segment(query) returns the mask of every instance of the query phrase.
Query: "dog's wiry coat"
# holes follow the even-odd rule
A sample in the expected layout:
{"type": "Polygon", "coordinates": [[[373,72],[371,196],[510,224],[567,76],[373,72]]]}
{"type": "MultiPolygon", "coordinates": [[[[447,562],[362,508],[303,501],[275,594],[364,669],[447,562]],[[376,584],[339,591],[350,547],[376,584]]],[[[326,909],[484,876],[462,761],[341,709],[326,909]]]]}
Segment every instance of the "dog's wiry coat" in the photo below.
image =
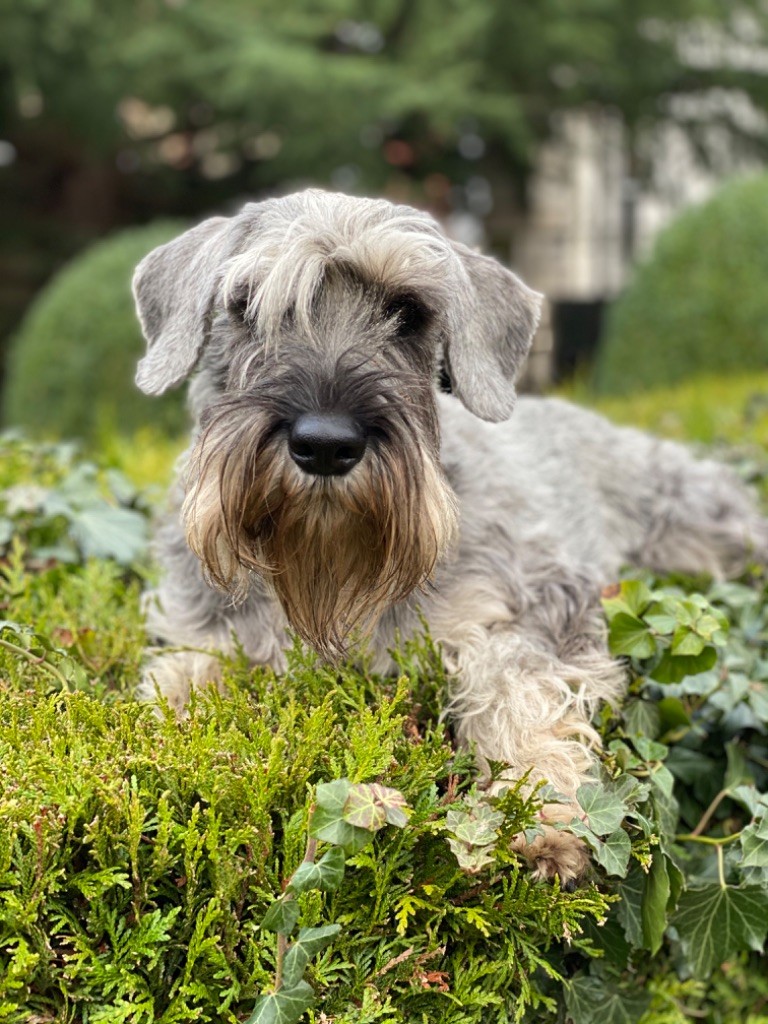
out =
{"type": "MultiPolygon", "coordinates": [[[[193,373],[189,400],[196,425],[169,516],[156,541],[164,576],[149,606],[149,631],[161,642],[230,651],[235,635],[254,663],[283,667],[289,627],[326,657],[337,657],[356,634],[367,634],[377,669],[388,670],[394,638],[418,631],[424,616],[452,672],[451,713],[460,742],[473,744],[481,758],[506,761],[512,774],[547,780],[569,801],[592,763],[597,736],[590,722],[599,702],[619,698],[623,671],[608,655],[599,608],[600,586],[615,579],[623,563],[723,575],[768,552],[768,529],[737,480],[720,465],[694,459],[683,447],[628,430],[558,400],[522,399],[513,417],[514,379],[535,331],[540,298],[496,262],[449,241],[430,217],[406,207],[311,191],[246,207],[236,218],[214,218],[147,256],[137,271],[134,293],[149,347],[136,378],[142,389],[157,394],[193,373]],[[365,429],[365,453],[349,473],[326,476],[306,472],[289,453],[288,438],[299,416],[341,412],[365,429]],[[454,396],[441,395],[435,387],[441,360],[451,379],[454,396]]],[[[145,693],[160,692],[181,710],[191,687],[218,680],[218,659],[193,651],[162,654],[148,666],[145,693]]],[[[554,832],[522,850],[545,872],[575,877],[585,865],[584,851],[572,835],[554,832]]]]}

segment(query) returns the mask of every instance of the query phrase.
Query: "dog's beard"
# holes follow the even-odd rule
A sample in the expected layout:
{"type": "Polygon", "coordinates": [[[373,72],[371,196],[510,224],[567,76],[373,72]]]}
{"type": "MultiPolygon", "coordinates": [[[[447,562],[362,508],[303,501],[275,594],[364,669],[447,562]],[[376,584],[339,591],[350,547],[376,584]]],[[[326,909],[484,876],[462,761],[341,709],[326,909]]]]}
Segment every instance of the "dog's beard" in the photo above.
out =
{"type": "Polygon", "coordinates": [[[346,476],[326,478],[306,475],[291,462],[283,436],[270,435],[266,422],[251,410],[219,416],[203,432],[191,456],[183,514],[189,546],[200,559],[210,582],[241,600],[248,594],[253,571],[269,583],[295,632],[329,661],[345,654],[351,633],[368,634],[385,610],[428,582],[439,560],[454,541],[457,531],[456,501],[437,459],[416,442],[416,438],[399,436],[396,443],[383,442],[346,476]]]}

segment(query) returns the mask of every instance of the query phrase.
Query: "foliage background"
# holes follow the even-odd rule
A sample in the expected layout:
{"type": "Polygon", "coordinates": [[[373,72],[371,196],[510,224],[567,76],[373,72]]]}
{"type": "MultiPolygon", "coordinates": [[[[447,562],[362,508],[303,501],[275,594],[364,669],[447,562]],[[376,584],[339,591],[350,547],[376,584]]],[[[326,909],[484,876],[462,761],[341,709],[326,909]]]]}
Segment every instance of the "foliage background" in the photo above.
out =
{"type": "Polygon", "coordinates": [[[559,112],[582,108],[610,111],[624,119],[632,179],[643,179],[652,154],[654,126],[675,122],[692,138],[703,160],[711,159],[713,133],[732,151],[764,152],[766,132],[743,114],[745,96],[758,111],[766,108],[768,81],[758,60],[741,59],[751,46],[765,46],[768,15],[761,0],[641,0],[630,5],[617,0],[541,0],[535,6],[515,0],[366,0],[297,0],[288,5],[269,0],[144,0],[139,4],[90,0],[0,0],[0,101],[0,338],[9,336],[38,287],[70,256],[109,231],[161,217],[197,218],[255,196],[314,183],[345,190],[383,194],[429,206],[437,214],[470,212],[485,219],[490,244],[505,258],[525,210],[525,186],[542,142],[556,129],[559,112]],[[680,32],[685,29],[715,57],[692,64],[683,61],[680,32]]]}

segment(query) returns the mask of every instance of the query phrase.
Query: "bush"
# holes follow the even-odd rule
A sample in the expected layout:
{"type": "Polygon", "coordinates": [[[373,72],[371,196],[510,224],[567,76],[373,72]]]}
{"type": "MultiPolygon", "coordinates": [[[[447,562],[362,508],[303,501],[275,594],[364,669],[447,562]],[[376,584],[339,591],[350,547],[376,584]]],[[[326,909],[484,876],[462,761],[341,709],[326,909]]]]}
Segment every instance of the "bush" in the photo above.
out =
{"type": "Polygon", "coordinates": [[[736,373],[751,369],[763,371],[768,363],[768,251],[768,175],[731,182],[705,204],[687,211],[661,234],[650,257],[638,267],[626,291],[616,301],[609,314],[595,370],[595,386],[598,393],[618,395],[675,383],[698,373],[736,373]]]}
{"type": "Polygon", "coordinates": [[[176,236],[183,226],[177,222],[166,221],[126,230],[97,243],[68,264],[42,291],[31,307],[10,347],[2,406],[3,421],[38,436],[92,438],[107,427],[129,432],[149,423],[168,432],[180,432],[186,424],[182,393],[176,392],[158,399],[144,397],[133,384],[136,365],[144,347],[129,288],[133,269],[146,252],[176,236]]]}
{"type": "MultiPolygon", "coordinates": [[[[200,694],[181,724],[131,701],[143,645],[138,576],[113,556],[96,559],[65,533],[74,526],[40,492],[80,495],[83,476],[102,485],[85,491],[96,519],[126,497],[120,479],[79,465],[61,446],[40,448],[10,439],[5,442],[1,488],[10,482],[17,536],[0,556],[0,1020],[151,1024],[243,1021],[261,998],[258,1020],[293,1024],[306,1006],[289,991],[317,1002],[301,1019],[319,1024],[506,1024],[571,1020],[576,1024],[683,1024],[692,1017],[715,1024],[762,1021],[768,986],[761,949],[768,926],[768,773],[768,586],[762,576],[716,586],[689,580],[632,580],[605,594],[612,650],[626,659],[630,688],[621,710],[604,709],[597,724],[606,742],[601,771],[578,795],[586,816],[571,823],[595,852],[594,876],[574,893],[532,879],[510,842],[521,829],[534,828],[541,794],[478,800],[472,759],[454,752],[438,711],[447,680],[428,639],[402,652],[400,680],[377,677],[359,666],[329,669],[296,648],[281,679],[236,657],[223,661],[231,695],[200,694]],[[354,834],[369,826],[365,817],[319,829],[312,807],[328,808],[319,784],[344,778],[401,792],[410,811],[359,846],[354,834]],[[305,856],[312,827],[324,858],[351,836],[343,879],[338,852],[324,863],[336,883],[297,888],[291,917],[284,888],[305,856]],[[20,488],[39,488],[28,519],[18,508],[20,488]],[[67,557],[40,557],[51,535],[67,557]],[[279,974],[293,989],[265,999],[279,974]],[[309,951],[305,959],[290,954],[302,941],[309,951]]],[[[380,789],[390,809],[402,806],[397,796],[380,789]]],[[[129,508],[137,516],[145,506],[132,496],[129,508]]]]}

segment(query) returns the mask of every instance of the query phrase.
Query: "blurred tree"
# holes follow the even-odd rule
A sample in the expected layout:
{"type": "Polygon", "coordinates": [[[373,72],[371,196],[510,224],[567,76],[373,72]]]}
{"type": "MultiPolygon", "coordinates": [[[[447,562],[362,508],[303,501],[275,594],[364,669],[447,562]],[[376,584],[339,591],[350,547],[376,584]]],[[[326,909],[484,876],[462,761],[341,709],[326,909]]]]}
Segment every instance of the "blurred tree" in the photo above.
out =
{"type": "Polygon", "coordinates": [[[442,211],[465,201],[481,215],[489,209],[489,181],[498,210],[518,203],[540,140],[550,134],[556,112],[595,103],[621,111],[633,140],[648,126],[672,119],[684,124],[704,152],[713,120],[739,143],[763,145],[760,117],[744,117],[745,103],[762,110],[768,101],[768,77],[759,56],[768,18],[761,0],[463,0],[215,0],[99,0],[0,0],[0,110],[3,142],[0,151],[0,215],[7,227],[0,257],[0,277],[23,294],[69,252],[114,226],[164,215],[188,216],[285,183],[319,182],[347,190],[378,191],[419,199],[442,211]],[[675,99],[698,97],[687,107],[675,99]]]}

